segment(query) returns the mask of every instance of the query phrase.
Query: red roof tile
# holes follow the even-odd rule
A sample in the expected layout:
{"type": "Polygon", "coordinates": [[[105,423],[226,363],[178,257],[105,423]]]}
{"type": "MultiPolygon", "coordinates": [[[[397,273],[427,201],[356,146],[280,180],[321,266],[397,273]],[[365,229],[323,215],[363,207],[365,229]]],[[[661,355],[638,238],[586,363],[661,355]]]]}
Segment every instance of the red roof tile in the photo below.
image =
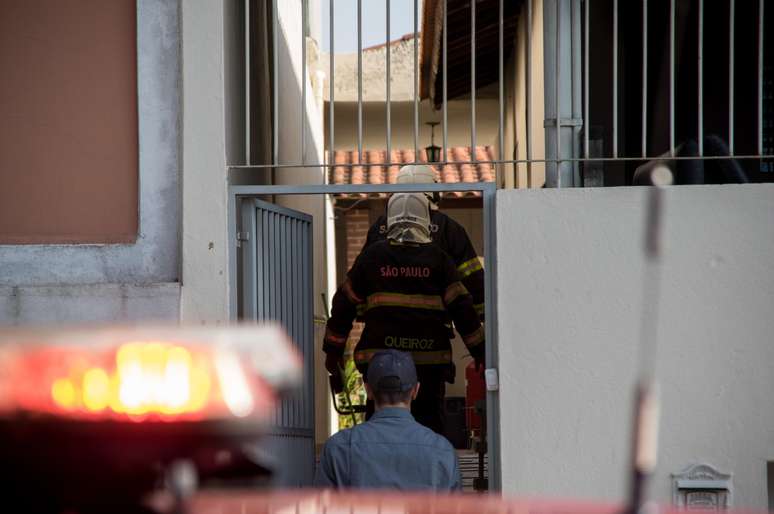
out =
{"type": "MultiPolygon", "coordinates": [[[[414,149],[400,149],[391,151],[390,159],[386,160],[386,150],[363,150],[362,161],[358,162],[358,151],[334,150],[333,162],[341,166],[334,166],[330,172],[330,184],[394,184],[401,165],[414,162],[414,149]],[[390,162],[394,165],[384,166],[385,162],[390,162]]],[[[475,159],[471,159],[470,147],[455,147],[447,149],[447,163],[442,165],[431,165],[440,183],[461,183],[492,182],[495,178],[494,166],[490,161],[494,159],[494,149],[489,146],[478,146],[475,150],[475,159]]],[[[427,163],[426,150],[420,149],[418,162],[427,163]]],[[[456,192],[447,194],[451,196],[478,196],[478,193],[466,193],[456,192]]],[[[374,194],[378,197],[385,194],[374,194]]]]}

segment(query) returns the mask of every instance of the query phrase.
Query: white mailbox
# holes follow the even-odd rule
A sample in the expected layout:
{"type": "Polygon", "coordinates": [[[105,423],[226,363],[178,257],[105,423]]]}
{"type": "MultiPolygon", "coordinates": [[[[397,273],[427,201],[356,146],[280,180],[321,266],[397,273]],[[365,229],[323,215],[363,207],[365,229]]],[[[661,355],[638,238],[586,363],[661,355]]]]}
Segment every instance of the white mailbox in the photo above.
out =
{"type": "Polygon", "coordinates": [[[711,510],[722,510],[731,506],[732,483],[731,474],[724,474],[707,464],[694,464],[678,474],[672,474],[673,482],[673,503],[677,508],[711,510]]]}

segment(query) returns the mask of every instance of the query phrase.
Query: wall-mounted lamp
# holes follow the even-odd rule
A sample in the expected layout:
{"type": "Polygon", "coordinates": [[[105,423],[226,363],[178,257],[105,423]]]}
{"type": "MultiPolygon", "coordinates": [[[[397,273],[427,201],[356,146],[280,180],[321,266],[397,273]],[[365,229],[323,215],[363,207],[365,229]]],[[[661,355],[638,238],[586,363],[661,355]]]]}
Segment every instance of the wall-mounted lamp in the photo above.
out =
{"type": "Polygon", "coordinates": [[[426,124],[431,127],[431,145],[425,148],[428,162],[441,162],[441,147],[434,145],[434,129],[440,122],[427,122],[426,124]]]}

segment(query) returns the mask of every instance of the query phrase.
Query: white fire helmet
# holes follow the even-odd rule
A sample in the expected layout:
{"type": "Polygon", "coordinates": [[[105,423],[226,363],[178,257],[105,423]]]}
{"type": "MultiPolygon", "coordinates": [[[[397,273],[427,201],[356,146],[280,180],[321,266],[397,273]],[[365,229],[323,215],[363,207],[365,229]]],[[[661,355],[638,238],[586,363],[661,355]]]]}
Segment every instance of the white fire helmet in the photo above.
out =
{"type": "MultiPolygon", "coordinates": [[[[402,184],[409,184],[432,183],[436,182],[435,174],[432,168],[427,165],[420,164],[416,165],[406,165],[401,168],[397,176],[397,183],[402,184]]],[[[430,203],[430,209],[438,209],[438,205],[440,200],[440,196],[438,192],[432,193],[425,193],[430,203]]]]}
{"type": "Polygon", "coordinates": [[[430,243],[430,224],[429,201],[423,193],[396,193],[391,196],[388,203],[387,213],[388,239],[403,243],[430,243]]]}

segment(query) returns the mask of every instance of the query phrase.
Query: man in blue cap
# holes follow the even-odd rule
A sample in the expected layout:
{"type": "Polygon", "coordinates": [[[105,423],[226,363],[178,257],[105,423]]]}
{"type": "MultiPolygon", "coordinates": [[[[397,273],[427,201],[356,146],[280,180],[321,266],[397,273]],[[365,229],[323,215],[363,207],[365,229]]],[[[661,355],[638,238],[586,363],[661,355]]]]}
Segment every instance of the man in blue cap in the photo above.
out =
{"type": "Polygon", "coordinates": [[[314,483],[319,487],[350,488],[387,488],[403,490],[417,490],[452,491],[461,489],[461,480],[456,453],[447,439],[415,421],[410,411],[411,403],[416,397],[420,387],[413,359],[409,353],[390,349],[374,353],[368,367],[365,386],[369,397],[375,402],[375,413],[367,422],[334,434],[324,445],[314,483]]]}

